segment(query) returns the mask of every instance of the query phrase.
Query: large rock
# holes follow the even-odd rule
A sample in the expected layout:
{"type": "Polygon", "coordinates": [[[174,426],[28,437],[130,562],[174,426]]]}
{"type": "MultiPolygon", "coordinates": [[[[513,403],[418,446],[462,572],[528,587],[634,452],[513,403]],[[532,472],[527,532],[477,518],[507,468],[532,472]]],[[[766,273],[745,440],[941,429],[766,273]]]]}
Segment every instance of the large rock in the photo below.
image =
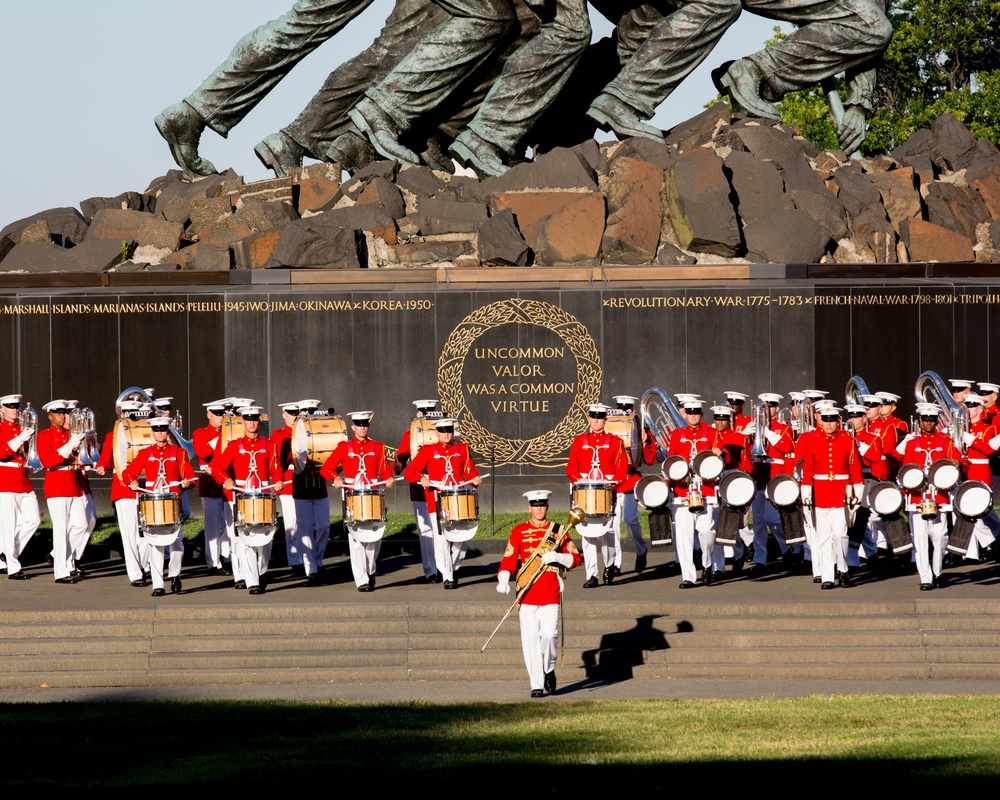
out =
{"type": "MultiPolygon", "coordinates": [[[[99,273],[120,262],[122,257],[122,241],[89,239],[83,243],[69,249],[62,248],[48,242],[26,243],[15,246],[3,261],[4,271],[11,272],[46,273],[51,272],[80,273],[99,273]]],[[[127,249],[131,248],[131,242],[126,242],[127,249]]]]}
{"type": "Polygon", "coordinates": [[[373,205],[356,206],[332,210],[316,216],[308,218],[316,225],[370,233],[384,240],[389,244],[396,244],[396,225],[394,219],[383,210],[373,205]]]}
{"type": "Polygon", "coordinates": [[[785,194],[783,181],[773,163],[759,160],[746,151],[732,151],[724,161],[724,171],[728,174],[731,185],[737,196],[737,206],[740,217],[745,227],[769,216],[776,211],[794,209],[794,204],[789,196],[785,194]]]}
{"type": "Polygon", "coordinates": [[[144,196],[134,191],[129,191],[114,197],[92,197],[80,202],[80,209],[85,220],[89,223],[93,218],[97,211],[104,208],[123,209],[138,211],[144,211],[144,196]]]}
{"type": "Polygon", "coordinates": [[[505,192],[494,195],[489,203],[493,214],[506,209],[510,209],[524,238],[535,254],[535,264],[542,265],[596,263],[599,256],[605,221],[605,200],[599,192],[552,191],[548,192],[505,192]]]}
{"type": "Polygon", "coordinates": [[[836,197],[824,187],[819,191],[811,191],[804,189],[792,188],[788,193],[796,208],[806,211],[813,219],[827,230],[833,239],[838,240],[847,235],[848,229],[845,210],[836,197]]]}
{"type": "Polygon", "coordinates": [[[531,162],[515,166],[499,177],[485,179],[482,183],[484,191],[494,194],[518,191],[552,189],[579,190],[597,190],[597,185],[594,174],[590,166],[579,153],[567,148],[555,148],[531,162]]]}
{"type": "Polygon", "coordinates": [[[226,196],[196,199],[190,205],[188,211],[189,222],[187,230],[191,236],[195,236],[203,229],[230,217],[234,213],[232,197],[226,196]]]}
{"type": "Polygon", "coordinates": [[[973,189],[953,183],[938,181],[928,186],[924,199],[927,209],[928,221],[963,235],[974,244],[976,237],[976,225],[991,220],[981,196],[973,189]]]}
{"type": "Polygon", "coordinates": [[[607,197],[608,214],[602,245],[604,263],[617,264],[638,264],[650,262],[656,256],[662,217],[661,197],[663,184],[663,171],[651,163],[618,157],[611,164],[607,197]]]}
{"type": "Polygon", "coordinates": [[[80,212],[73,208],[56,208],[40,212],[9,224],[0,231],[0,239],[7,237],[15,244],[20,243],[20,237],[23,230],[39,220],[44,220],[49,230],[53,243],[63,247],[69,247],[81,243],[86,238],[88,226],[80,212]]]}
{"type": "Polygon", "coordinates": [[[415,221],[424,236],[453,233],[474,233],[487,221],[487,207],[480,203],[462,203],[444,199],[428,198],[420,201],[417,212],[410,217],[415,221]]]}
{"type": "Polygon", "coordinates": [[[472,255],[472,245],[466,238],[458,240],[445,240],[418,242],[398,245],[394,248],[395,256],[399,263],[405,266],[415,266],[454,261],[464,256],[472,255]]]}
{"type": "Polygon", "coordinates": [[[375,177],[369,181],[363,190],[356,198],[356,205],[372,205],[382,209],[393,219],[402,218],[406,213],[405,206],[401,192],[394,184],[382,177],[375,177]]]}
{"type": "Polygon", "coordinates": [[[134,241],[140,229],[151,219],[151,215],[142,212],[123,209],[111,209],[107,208],[97,211],[90,226],[87,238],[108,240],[120,242],[124,240],[134,241]]]}
{"type": "Polygon", "coordinates": [[[174,251],[178,249],[183,231],[182,225],[157,218],[151,215],[146,215],[147,219],[139,226],[135,238],[137,247],[151,246],[163,250],[174,251]]]}
{"type": "Polygon", "coordinates": [[[730,124],[732,117],[729,106],[726,102],[720,101],[697,115],[677,125],[665,133],[666,144],[676,146],[681,153],[709,143],[718,129],[723,125],[730,124]]]}
{"type": "Polygon", "coordinates": [[[903,219],[922,216],[921,198],[917,189],[915,172],[912,167],[903,167],[892,170],[868,175],[880,193],[882,204],[894,230],[898,233],[900,223],[903,219]]]}
{"type": "Polygon", "coordinates": [[[975,259],[972,243],[962,235],[933,223],[919,219],[909,219],[901,221],[900,230],[901,237],[907,248],[911,261],[962,262],[969,262],[975,259]]]}
{"type": "Polygon", "coordinates": [[[778,207],[770,214],[759,217],[743,228],[748,259],[761,263],[797,263],[814,264],[819,262],[830,243],[829,232],[804,211],[788,207],[778,207]]]}
{"type": "Polygon", "coordinates": [[[272,250],[265,267],[336,269],[357,269],[365,265],[359,250],[365,238],[353,229],[337,228],[317,223],[317,218],[308,218],[288,225],[272,250]]]}
{"type": "Polygon", "coordinates": [[[668,206],[668,213],[681,247],[690,251],[733,257],[739,253],[742,245],[735,211],[730,198],[731,187],[723,171],[723,161],[712,150],[698,149],[674,159],[665,173],[664,191],[668,206]]]}
{"type": "Polygon", "coordinates": [[[953,171],[957,171],[970,165],[978,156],[977,144],[964,125],[955,117],[951,114],[946,113],[939,116],[931,125],[931,131],[933,135],[936,149],[953,171]]]}
{"type": "Polygon", "coordinates": [[[839,188],[837,196],[852,220],[872,207],[880,204],[881,198],[880,192],[869,176],[865,175],[858,164],[854,163],[838,170],[834,175],[833,180],[839,188]]]}
{"type": "Polygon", "coordinates": [[[530,250],[514,221],[511,209],[504,209],[488,219],[480,226],[478,238],[478,252],[480,260],[485,264],[496,265],[527,266],[530,258],[530,250]]]}
{"type": "Polygon", "coordinates": [[[862,247],[868,256],[868,260],[878,263],[893,263],[897,262],[896,245],[896,232],[886,216],[884,209],[880,205],[876,204],[864,210],[857,216],[852,219],[852,231],[855,239],[862,247]]]}

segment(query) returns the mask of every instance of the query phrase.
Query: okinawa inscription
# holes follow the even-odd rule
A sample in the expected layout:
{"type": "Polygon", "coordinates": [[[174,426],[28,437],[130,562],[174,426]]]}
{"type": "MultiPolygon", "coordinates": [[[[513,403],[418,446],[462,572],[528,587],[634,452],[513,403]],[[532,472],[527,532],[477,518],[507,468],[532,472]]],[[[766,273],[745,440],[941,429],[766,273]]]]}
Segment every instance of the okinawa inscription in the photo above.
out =
{"type": "Polygon", "coordinates": [[[486,305],[466,317],[450,334],[441,353],[438,366],[438,389],[444,411],[458,419],[463,438],[474,451],[494,458],[496,465],[521,464],[547,468],[563,466],[572,438],[586,426],[586,404],[600,401],[602,372],[597,346],[586,327],[570,314],[549,302],[514,298],[486,305]],[[545,423],[558,418],[553,428],[545,423]]]}

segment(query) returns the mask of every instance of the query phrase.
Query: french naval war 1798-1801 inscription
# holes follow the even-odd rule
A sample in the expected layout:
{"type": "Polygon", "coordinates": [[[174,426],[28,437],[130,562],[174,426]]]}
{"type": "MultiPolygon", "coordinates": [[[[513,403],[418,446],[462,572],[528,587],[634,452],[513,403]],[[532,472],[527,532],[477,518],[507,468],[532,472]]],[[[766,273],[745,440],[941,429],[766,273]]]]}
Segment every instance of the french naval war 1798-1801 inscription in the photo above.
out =
{"type": "Polygon", "coordinates": [[[543,301],[513,298],[485,305],[468,316],[452,331],[443,348],[438,365],[438,387],[444,411],[458,419],[463,438],[475,451],[495,459],[495,465],[526,464],[538,467],[561,467],[573,438],[586,424],[586,404],[599,401],[603,374],[597,346],[586,327],[561,308],[543,301]]]}

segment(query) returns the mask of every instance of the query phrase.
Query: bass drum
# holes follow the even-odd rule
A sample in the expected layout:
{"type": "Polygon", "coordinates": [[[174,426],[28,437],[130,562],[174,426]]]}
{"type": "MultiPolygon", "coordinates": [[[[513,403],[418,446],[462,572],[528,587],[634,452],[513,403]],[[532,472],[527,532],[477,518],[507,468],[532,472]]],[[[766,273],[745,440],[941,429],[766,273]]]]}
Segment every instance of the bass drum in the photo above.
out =
{"type": "Polygon", "coordinates": [[[127,419],[120,419],[115,423],[113,439],[113,460],[116,477],[121,481],[123,472],[141,450],[155,443],[148,419],[131,420],[127,419]]]}
{"type": "Polygon", "coordinates": [[[634,467],[638,467],[642,460],[641,431],[639,420],[637,414],[609,414],[605,426],[605,431],[622,439],[625,450],[629,457],[630,464],[634,467]]]}
{"type": "Polygon", "coordinates": [[[438,443],[439,437],[435,424],[441,417],[426,417],[416,418],[411,422],[410,431],[410,453],[411,457],[415,457],[422,446],[438,443]]]}
{"type": "Polygon", "coordinates": [[[890,481],[881,481],[872,486],[868,493],[868,504],[871,510],[883,518],[895,515],[902,509],[904,500],[902,492],[898,486],[890,481]]]}
{"type": "MultiPolygon", "coordinates": [[[[223,418],[223,422],[219,432],[220,440],[219,451],[223,452],[230,442],[243,437],[245,433],[242,418],[238,416],[227,416],[223,418]]],[[[269,438],[269,422],[268,415],[262,413],[259,430],[259,436],[264,439],[269,438]]]]}
{"type": "Polygon", "coordinates": [[[723,503],[730,508],[744,508],[752,503],[755,493],[755,484],[752,476],[743,471],[734,471],[725,475],[720,481],[718,487],[718,493],[723,503]]]}
{"type": "Polygon", "coordinates": [[[994,503],[994,495],[992,489],[984,483],[979,481],[965,481],[959,486],[954,495],[953,501],[954,507],[962,516],[972,519],[976,519],[986,516],[993,507],[994,503]]]}
{"type": "Polygon", "coordinates": [[[309,467],[320,468],[340,443],[348,440],[346,423],[340,415],[333,416],[316,416],[296,418],[292,428],[291,441],[291,451],[296,473],[302,473],[309,467]]]}
{"type": "Polygon", "coordinates": [[[942,458],[933,462],[928,470],[928,479],[934,487],[943,492],[951,491],[958,483],[960,478],[960,470],[951,460],[942,458]]]}
{"type": "Polygon", "coordinates": [[[660,508],[666,504],[669,496],[669,486],[660,476],[647,476],[640,479],[635,486],[634,493],[637,502],[647,509],[660,508]]]}
{"type": "Polygon", "coordinates": [[[796,505],[800,498],[800,486],[792,475],[778,475],[771,479],[766,488],[766,497],[776,508],[786,508],[796,505]]]}

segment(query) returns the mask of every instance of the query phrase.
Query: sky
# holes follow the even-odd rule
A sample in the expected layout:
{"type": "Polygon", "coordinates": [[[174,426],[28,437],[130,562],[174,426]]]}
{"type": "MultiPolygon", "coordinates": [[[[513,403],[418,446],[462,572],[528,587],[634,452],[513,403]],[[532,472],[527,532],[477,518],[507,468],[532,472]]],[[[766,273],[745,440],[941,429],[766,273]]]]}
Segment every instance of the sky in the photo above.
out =
{"type": "MultiPolygon", "coordinates": [[[[50,0],[45,3],[8,3],[4,9],[5,35],[0,54],[3,87],[0,114],[0,227],[48,208],[77,205],[86,198],[144,190],[152,180],[175,166],[152,121],[158,112],[193,91],[245,33],[288,10],[294,0],[96,0],[50,0]]],[[[271,176],[253,155],[254,145],[292,120],[335,67],[370,44],[392,7],[391,0],[377,0],[334,38],[306,57],[225,140],[209,130],[202,137],[201,152],[221,170],[231,166],[248,181],[271,176]]],[[[653,122],[665,129],[694,115],[716,94],[708,73],[721,62],[756,51],[771,34],[774,22],[744,13],[705,62],[659,108],[653,122]]],[[[611,28],[595,11],[591,14],[596,38],[609,35],[611,28]]]]}

